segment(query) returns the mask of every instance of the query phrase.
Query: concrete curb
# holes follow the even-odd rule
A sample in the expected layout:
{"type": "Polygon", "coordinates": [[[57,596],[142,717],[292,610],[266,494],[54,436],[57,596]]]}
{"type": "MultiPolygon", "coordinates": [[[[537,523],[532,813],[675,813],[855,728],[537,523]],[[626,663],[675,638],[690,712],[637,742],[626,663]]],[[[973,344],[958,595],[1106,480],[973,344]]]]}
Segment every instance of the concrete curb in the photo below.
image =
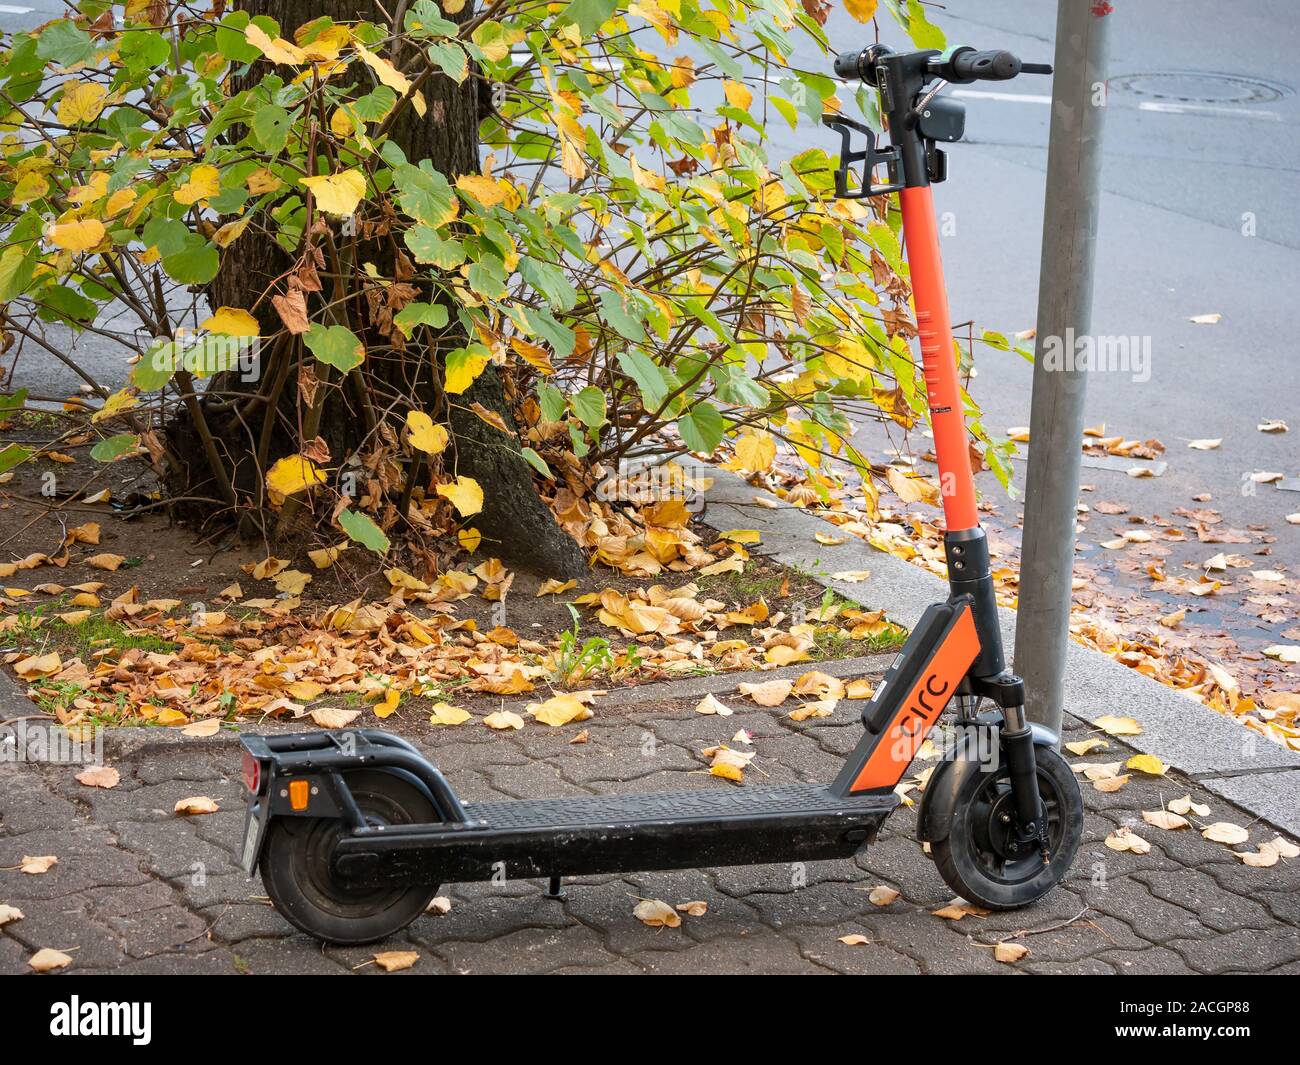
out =
{"type": "MultiPolygon", "coordinates": [[[[1300,756],[1219,715],[1196,700],[1143,675],[1100,652],[1072,642],[1067,663],[1065,713],[1084,723],[1107,713],[1133,717],[1143,726],[1143,734],[1121,741],[1136,752],[1152,754],[1197,780],[1212,792],[1293,835],[1300,835],[1300,756]]],[[[926,607],[947,595],[944,580],[852,536],[842,545],[829,547],[816,543],[814,533],[828,531],[828,523],[811,513],[783,503],[773,510],[754,503],[756,496],[767,496],[728,471],[714,470],[704,518],[711,527],[757,529],[763,537],[755,551],[800,571],[847,598],[860,601],[865,594],[872,609],[884,608],[891,619],[911,628],[926,607]],[[830,579],[829,572],[869,569],[867,582],[848,584],[830,579]]],[[[1015,612],[1004,608],[999,613],[1007,648],[1014,646],[1015,612]]]]}

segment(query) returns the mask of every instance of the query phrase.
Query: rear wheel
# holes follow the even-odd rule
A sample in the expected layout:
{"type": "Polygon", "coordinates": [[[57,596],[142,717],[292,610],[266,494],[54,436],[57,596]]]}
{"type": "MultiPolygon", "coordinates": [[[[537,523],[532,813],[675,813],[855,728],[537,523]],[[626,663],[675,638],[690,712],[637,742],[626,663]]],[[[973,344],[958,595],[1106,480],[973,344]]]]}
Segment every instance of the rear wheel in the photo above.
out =
{"type": "Polygon", "coordinates": [[[945,839],[931,843],[931,853],[945,882],[964,899],[990,909],[1014,909],[1031,903],[1047,894],[1064,876],[1073,863],[1082,837],[1083,807],[1079,786],[1067,763],[1051,748],[1035,747],[1039,789],[1046,819],[1050,859],[1046,865],[1037,846],[1026,847],[1014,838],[1015,812],[1009,772],[1004,760],[991,772],[973,773],[964,780],[955,799],[952,825],[945,839]]]}
{"type": "MultiPolygon", "coordinates": [[[[334,872],[330,859],[337,841],[348,831],[341,819],[289,817],[275,818],[270,825],[260,864],[264,886],[277,910],[297,928],[328,942],[346,945],[374,942],[401,930],[422,913],[438,890],[438,884],[413,886],[396,885],[362,886],[343,879],[334,872]]],[[[432,803],[419,788],[403,778],[382,771],[359,771],[346,774],[346,781],[369,826],[436,822],[439,818],[432,803]]]]}

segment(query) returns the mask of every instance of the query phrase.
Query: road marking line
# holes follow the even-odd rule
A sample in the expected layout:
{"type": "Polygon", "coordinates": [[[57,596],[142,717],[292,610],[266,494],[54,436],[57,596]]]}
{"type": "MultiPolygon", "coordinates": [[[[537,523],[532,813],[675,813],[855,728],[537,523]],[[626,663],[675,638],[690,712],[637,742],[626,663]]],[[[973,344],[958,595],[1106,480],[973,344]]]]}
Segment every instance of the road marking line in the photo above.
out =
{"type": "Polygon", "coordinates": [[[1023,94],[963,89],[954,89],[951,94],[955,97],[987,99],[1003,102],[1017,102],[1050,105],[1052,99],[1051,95],[1023,94]]]}
{"type": "Polygon", "coordinates": [[[1144,101],[1139,104],[1139,110],[1163,113],[1219,115],[1271,121],[1282,121],[1281,116],[1275,112],[1233,107],[1193,104],[1182,104],[1153,101],[1144,101]]]}

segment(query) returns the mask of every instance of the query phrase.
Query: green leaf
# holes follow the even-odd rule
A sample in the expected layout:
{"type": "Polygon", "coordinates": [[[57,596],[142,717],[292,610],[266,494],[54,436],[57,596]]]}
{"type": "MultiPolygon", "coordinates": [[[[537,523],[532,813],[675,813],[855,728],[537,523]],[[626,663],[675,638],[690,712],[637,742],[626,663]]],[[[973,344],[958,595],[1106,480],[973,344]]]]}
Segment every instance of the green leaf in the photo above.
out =
{"type": "Polygon", "coordinates": [[[337,520],[339,525],[347,534],[351,540],[361,544],[382,557],[387,554],[390,547],[390,540],[379,527],[367,515],[346,508],[339,515],[337,520]]]}
{"type": "Polygon", "coordinates": [[[643,405],[647,411],[653,411],[659,408],[668,395],[668,389],[663,374],[658,365],[642,352],[632,349],[619,353],[618,360],[621,367],[637,384],[642,396],[643,405]]]}
{"type": "Polygon", "coordinates": [[[176,368],[178,351],[175,343],[158,341],[146,351],[132,369],[130,376],[131,382],[143,392],[150,392],[164,387],[171,378],[176,368]]]}
{"type": "Polygon", "coordinates": [[[163,267],[168,276],[179,283],[197,285],[206,284],[215,276],[219,267],[220,256],[217,248],[196,234],[190,233],[183,250],[170,255],[164,255],[162,261],[163,267]]]}
{"type": "Polygon", "coordinates": [[[0,449],[0,474],[27,460],[32,455],[32,449],[11,443],[0,449]]]}
{"type": "Polygon", "coordinates": [[[559,420],[563,417],[566,407],[566,400],[563,392],[551,385],[542,382],[538,390],[538,397],[542,419],[547,422],[554,422],[559,420]]]}
{"type": "Polygon", "coordinates": [[[90,451],[91,457],[97,461],[104,462],[111,462],[134,450],[139,447],[140,439],[138,435],[132,434],[119,434],[99,441],[90,451]]]}
{"type": "Polygon", "coordinates": [[[14,243],[0,255],[0,303],[8,302],[25,290],[31,279],[35,267],[36,257],[28,258],[23,246],[14,243]]]}
{"type": "Polygon", "coordinates": [[[621,336],[634,342],[642,342],[646,336],[642,322],[630,314],[628,308],[620,294],[612,289],[605,289],[600,296],[602,316],[621,336]]]}
{"type": "Polygon", "coordinates": [[[459,84],[464,81],[468,73],[468,58],[463,50],[456,44],[450,41],[432,43],[427,49],[430,59],[454,81],[459,84]]]}
{"type": "Polygon", "coordinates": [[[678,419],[676,423],[684,443],[691,451],[710,455],[721,442],[725,429],[723,418],[719,410],[708,403],[702,402],[695,405],[689,412],[678,419]]]}
{"type": "Polygon", "coordinates": [[[304,342],[319,361],[342,371],[347,372],[364,362],[365,350],[361,342],[352,331],[343,326],[337,325],[326,327],[314,322],[303,338],[304,342]]]}
{"type": "Polygon", "coordinates": [[[445,328],[448,322],[448,310],[445,305],[414,302],[407,305],[394,317],[394,322],[408,339],[413,335],[415,327],[425,325],[435,329],[445,328]]]}
{"type": "Polygon", "coordinates": [[[549,479],[554,480],[554,476],[548,465],[536,451],[530,447],[523,447],[521,452],[526,461],[535,469],[544,476],[549,479]]]}
{"type": "Polygon", "coordinates": [[[574,396],[572,401],[574,412],[583,425],[589,428],[598,428],[606,423],[606,396],[600,388],[593,386],[589,386],[584,388],[574,396]]]}
{"type": "Polygon", "coordinates": [[[284,149],[292,122],[292,114],[283,108],[272,104],[266,104],[254,113],[252,121],[252,129],[255,137],[262,148],[273,155],[278,153],[284,149]]]}
{"type": "Polygon", "coordinates": [[[0,416],[6,415],[23,408],[28,392],[28,388],[21,388],[10,395],[0,396],[0,416]]]}
{"type": "Polygon", "coordinates": [[[80,63],[88,62],[93,58],[95,50],[94,44],[89,35],[67,20],[59,20],[44,27],[40,32],[37,47],[37,56],[48,61],[52,61],[65,68],[80,63]]]}
{"type": "Polygon", "coordinates": [[[583,37],[589,37],[607,20],[611,17],[618,6],[617,0],[573,0],[557,18],[557,24],[576,23],[583,37]]]}

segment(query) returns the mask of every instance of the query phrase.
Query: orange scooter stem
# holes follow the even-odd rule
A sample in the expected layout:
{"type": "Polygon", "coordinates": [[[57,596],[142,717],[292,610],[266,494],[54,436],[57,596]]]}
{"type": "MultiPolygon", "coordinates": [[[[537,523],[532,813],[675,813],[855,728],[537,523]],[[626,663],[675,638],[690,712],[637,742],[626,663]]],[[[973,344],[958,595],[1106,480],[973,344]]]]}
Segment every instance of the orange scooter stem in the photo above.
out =
{"type": "Polygon", "coordinates": [[[931,188],[927,186],[903,188],[899,193],[903,222],[903,233],[909,266],[932,424],[946,526],[949,533],[978,527],[978,516],[957,367],[931,188]]]}

